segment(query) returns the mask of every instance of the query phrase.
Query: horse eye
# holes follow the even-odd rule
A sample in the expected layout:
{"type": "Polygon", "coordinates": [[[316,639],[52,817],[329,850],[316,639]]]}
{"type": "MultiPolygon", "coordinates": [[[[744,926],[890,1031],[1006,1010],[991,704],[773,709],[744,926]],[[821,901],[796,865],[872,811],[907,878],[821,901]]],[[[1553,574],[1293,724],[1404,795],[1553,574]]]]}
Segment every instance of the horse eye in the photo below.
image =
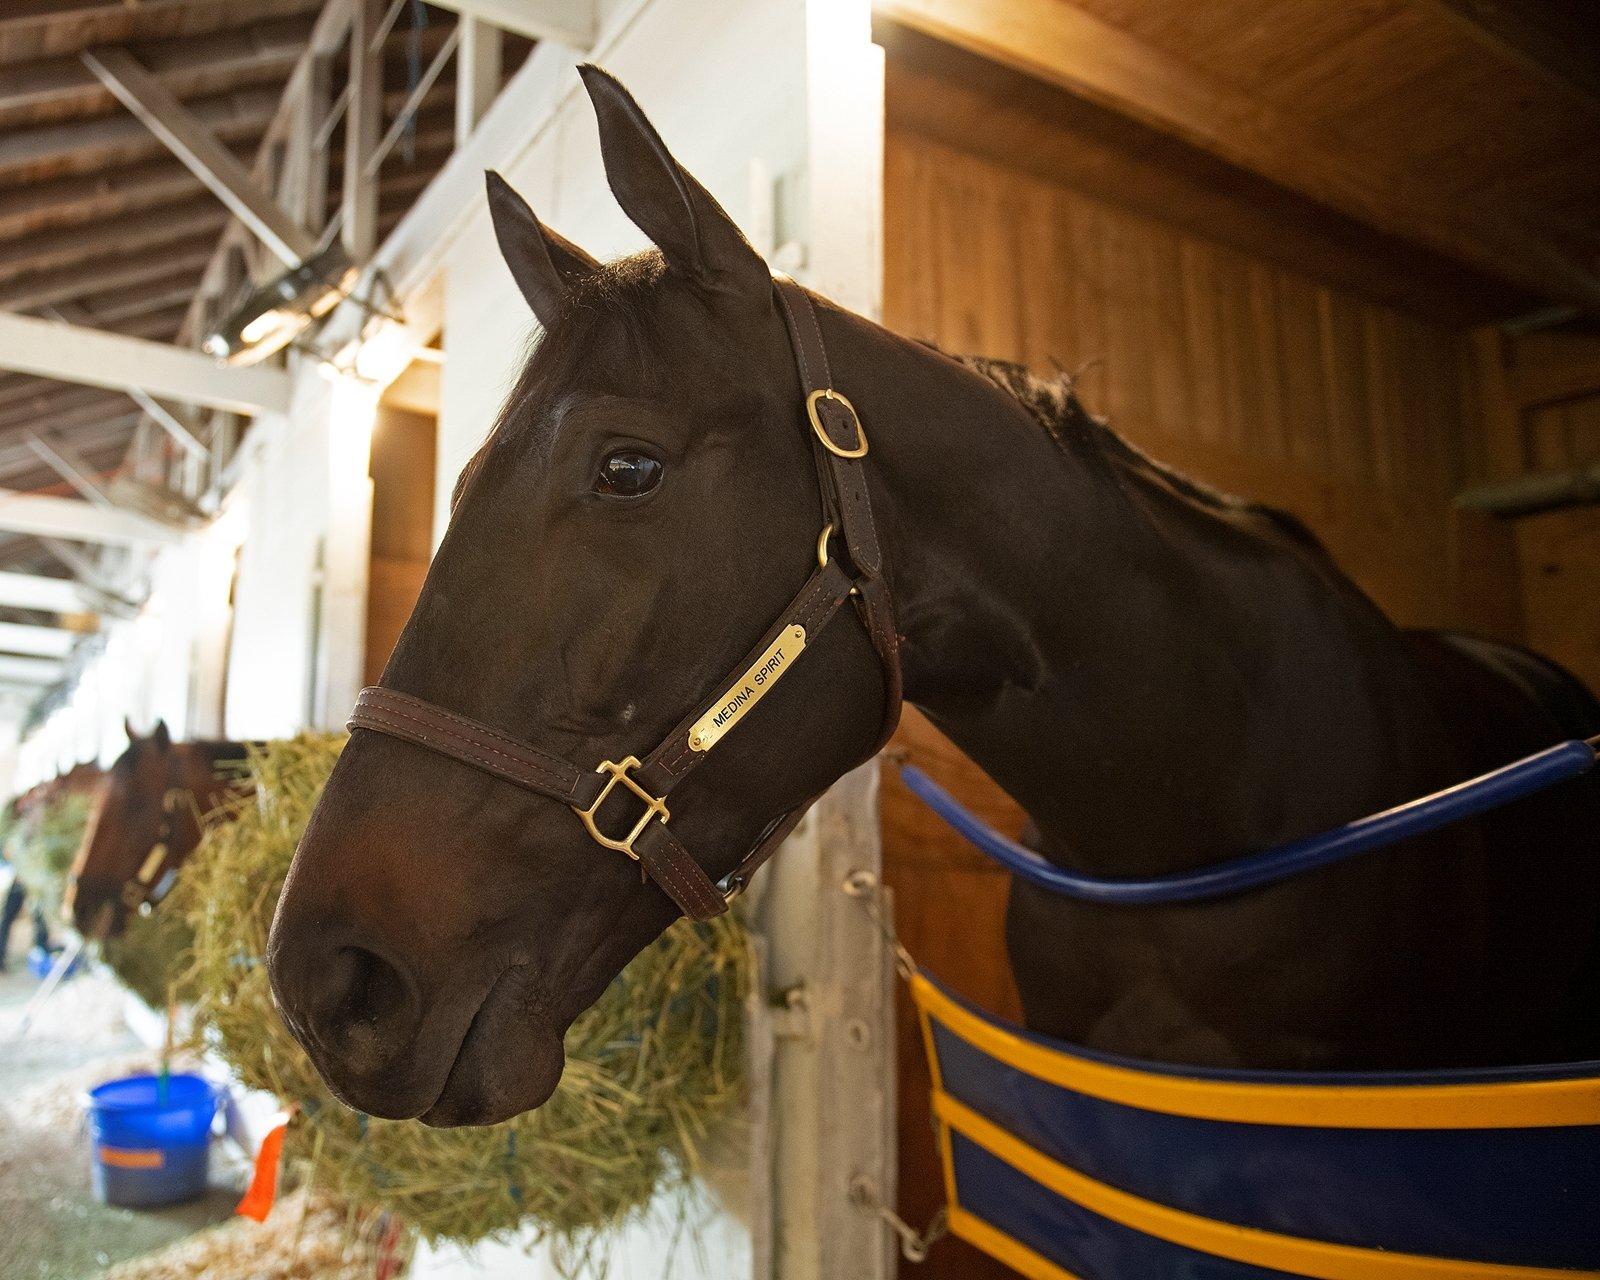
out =
{"type": "Polygon", "coordinates": [[[608,455],[602,462],[594,487],[596,492],[605,496],[628,497],[641,496],[653,490],[660,482],[663,472],[662,464],[655,458],[637,451],[621,450],[608,455]]]}

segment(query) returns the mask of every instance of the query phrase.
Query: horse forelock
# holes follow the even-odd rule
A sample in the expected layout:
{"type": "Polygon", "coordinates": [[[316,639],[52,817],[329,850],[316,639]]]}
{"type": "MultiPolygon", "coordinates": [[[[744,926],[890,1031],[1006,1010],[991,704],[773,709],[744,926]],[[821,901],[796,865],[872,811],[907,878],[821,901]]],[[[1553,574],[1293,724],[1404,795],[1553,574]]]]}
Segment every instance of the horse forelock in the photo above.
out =
{"type": "Polygon", "coordinates": [[[525,433],[544,417],[533,410],[558,398],[573,385],[585,362],[617,346],[643,368],[643,354],[656,345],[651,323],[656,308],[652,305],[667,269],[659,250],[652,249],[607,263],[576,282],[567,295],[562,313],[555,323],[533,339],[519,375],[487,437],[463,467],[452,492],[450,506],[453,513],[470,482],[498,452],[514,441],[522,443],[525,433]]]}

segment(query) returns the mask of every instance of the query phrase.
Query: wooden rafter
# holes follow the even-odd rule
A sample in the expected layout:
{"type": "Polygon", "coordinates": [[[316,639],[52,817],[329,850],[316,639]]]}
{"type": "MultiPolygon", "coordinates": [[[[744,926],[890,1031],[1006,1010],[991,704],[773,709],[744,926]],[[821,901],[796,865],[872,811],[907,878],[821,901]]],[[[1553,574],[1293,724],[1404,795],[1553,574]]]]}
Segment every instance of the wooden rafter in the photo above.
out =
{"type": "MultiPolygon", "coordinates": [[[[312,19],[303,16],[277,19],[200,35],[134,43],[128,48],[152,72],[169,78],[173,88],[181,93],[189,81],[243,73],[259,75],[264,71],[280,68],[286,73],[294,64],[310,30],[312,19]]],[[[0,84],[0,111],[100,93],[100,80],[76,57],[61,56],[24,64],[11,70],[0,84]]]]}
{"type": "Polygon", "coordinates": [[[128,546],[158,546],[178,541],[179,531],[138,513],[122,509],[107,509],[79,500],[0,490],[0,529],[31,535],[128,546]]]}
{"type": "Polygon", "coordinates": [[[439,6],[493,25],[507,31],[534,39],[552,41],[582,52],[592,49],[598,33],[598,12],[595,0],[434,0],[439,6]]]}
{"type": "Polygon", "coordinates": [[[31,609],[47,612],[68,613],[79,611],[85,607],[85,598],[77,584],[70,579],[0,571],[0,606],[31,609]]]}
{"type": "MultiPolygon", "coordinates": [[[[27,128],[10,129],[0,136],[0,172],[23,168],[43,162],[72,164],[78,172],[87,169],[102,157],[132,157],[150,154],[161,145],[140,120],[127,116],[114,116],[27,128]]],[[[277,97],[270,89],[249,89],[200,99],[186,104],[186,109],[210,131],[228,142],[257,134],[270,119],[277,97]]]]}
{"type": "Polygon", "coordinates": [[[195,114],[188,110],[164,85],[125,50],[109,48],[86,51],[82,56],[86,65],[116,97],[164,143],[274,254],[288,266],[296,266],[314,253],[317,241],[279,206],[271,193],[261,188],[230,151],[195,114]]]}
{"type": "Polygon", "coordinates": [[[1418,0],[1456,21],[1486,48],[1547,82],[1555,83],[1585,99],[1591,109],[1600,109],[1600,15],[1591,0],[1560,0],[1532,5],[1526,0],[1418,0]]]}
{"type": "Polygon", "coordinates": [[[199,271],[207,262],[216,237],[194,236],[163,245],[159,253],[146,253],[132,258],[92,259],[71,267],[24,277],[0,285],[0,308],[18,311],[32,310],[97,291],[108,291],[150,281],[169,279],[181,273],[199,271]]]}
{"type": "Polygon", "coordinates": [[[1491,276],[1509,281],[1541,296],[1600,311],[1600,273],[1537,230],[1429,186],[1425,176],[1368,151],[1356,159],[1298,117],[1248,95],[1066,2],[1015,4],[1002,0],[875,0],[879,13],[891,20],[1059,86],[1079,96],[1179,138],[1193,146],[1339,210],[1381,230],[1430,247],[1491,276]]]}
{"type": "Polygon", "coordinates": [[[237,412],[285,411],[289,405],[289,378],[283,371],[269,368],[237,368],[219,365],[196,352],[169,345],[15,315],[0,314],[0,365],[31,375],[119,389],[138,385],[153,394],[237,412]]]}
{"type": "Polygon", "coordinates": [[[132,253],[187,236],[218,233],[227,219],[227,211],[210,198],[163,206],[98,225],[78,226],[0,241],[0,281],[28,273],[66,266],[92,256],[132,253]]]}

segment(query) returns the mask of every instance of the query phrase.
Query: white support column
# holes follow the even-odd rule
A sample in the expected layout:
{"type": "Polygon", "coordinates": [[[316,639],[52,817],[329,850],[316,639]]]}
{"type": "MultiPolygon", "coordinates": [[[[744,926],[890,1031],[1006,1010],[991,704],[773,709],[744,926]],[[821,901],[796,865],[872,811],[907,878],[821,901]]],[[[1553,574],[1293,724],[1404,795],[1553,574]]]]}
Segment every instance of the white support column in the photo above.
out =
{"type": "Polygon", "coordinates": [[[377,410],[378,386],[357,378],[343,376],[335,384],[328,405],[328,509],[322,572],[322,613],[315,707],[316,727],[340,729],[363,683],[364,674],[373,487],[370,472],[371,443],[377,410]]]}
{"type": "Polygon", "coordinates": [[[86,502],[46,495],[0,490],[0,530],[32,535],[129,546],[158,546],[177,542],[181,536],[178,530],[131,511],[96,507],[86,502]]]}
{"type": "Polygon", "coordinates": [[[59,578],[0,571],[0,605],[59,613],[73,613],[85,611],[89,606],[79,585],[71,579],[59,578]]]}
{"type": "Polygon", "coordinates": [[[587,52],[594,47],[598,31],[598,16],[596,0],[436,0],[439,6],[536,40],[558,42],[578,52],[587,52]]]}
{"type": "Polygon", "coordinates": [[[464,12],[459,19],[460,40],[456,76],[455,130],[456,146],[461,147],[469,140],[479,121],[499,91],[503,72],[501,29],[464,12]]]}
{"type": "Polygon", "coordinates": [[[353,0],[349,54],[348,104],[345,116],[345,150],[343,166],[342,241],[350,260],[358,264],[368,262],[376,247],[376,229],[378,182],[376,176],[367,174],[368,160],[375,152],[382,126],[382,71],[381,50],[376,53],[370,47],[382,15],[382,0],[353,0]]]}
{"type": "Polygon", "coordinates": [[[208,187],[277,257],[290,267],[297,266],[315,251],[317,241],[279,206],[271,193],[256,182],[228,148],[153,75],[120,47],[85,50],[82,61],[110,91],[208,187]]]}
{"type": "Polygon", "coordinates": [[[42,377],[125,391],[137,387],[151,394],[246,414],[286,411],[289,397],[289,376],[276,368],[223,366],[196,352],[174,346],[0,311],[0,367],[42,377]]]}
{"type": "MultiPolygon", "coordinates": [[[[774,1152],[773,1274],[787,1280],[892,1280],[897,1270],[898,1243],[883,1221],[851,1197],[856,1185],[886,1205],[895,1204],[897,1178],[893,956],[868,905],[892,920],[889,898],[881,889],[882,858],[876,759],[845,777],[824,795],[801,828],[765,871],[774,883],[761,903],[775,979],[781,989],[803,984],[803,1033],[780,1037],[775,1043],[773,1105],[779,1139],[774,1152]]],[[[803,226],[785,229],[805,243],[804,282],[845,306],[875,319],[881,314],[882,243],[883,55],[871,42],[869,0],[806,0],[806,189],[810,193],[803,226]]]]}

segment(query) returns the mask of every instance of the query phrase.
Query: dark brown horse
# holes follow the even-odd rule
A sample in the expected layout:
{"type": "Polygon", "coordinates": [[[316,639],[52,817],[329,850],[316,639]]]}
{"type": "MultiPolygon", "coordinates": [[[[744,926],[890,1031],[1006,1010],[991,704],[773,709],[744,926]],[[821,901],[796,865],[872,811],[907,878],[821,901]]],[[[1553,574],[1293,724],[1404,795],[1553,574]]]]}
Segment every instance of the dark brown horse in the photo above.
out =
{"type": "Polygon", "coordinates": [[[201,839],[204,818],[243,780],[238,766],[248,751],[244,744],[226,741],[174,742],[163,720],[143,739],[128,725],[129,746],[108,771],[69,875],[66,904],[71,923],[86,937],[102,938],[120,935],[132,910],[161,896],[201,839]]]}
{"type": "MultiPolygon", "coordinates": [[[[962,363],[817,300],[833,384],[852,399],[871,438],[865,468],[901,643],[905,693],[1031,813],[1052,861],[1103,876],[1177,873],[1316,832],[1600,726],[1595,703],[1546,663],[1510,650],[1400,632],[1289,518],[1209,492],[1141,456],[1084,413],[1069,393],[1003,368],[962,363]]],[[[609,182],[624,210],[660,250],[604,266],[543,227],[509,188],[491,178],[490,199],[502,252],[544,332],[487,443],[464,472],[449,529],[382,682],[586,768],[644,752],[720,683],[813,571],[822,513],[796,364],[766,266],[707,192],[677,164],[623,88],[587,67],[609,182]]],[[[1600,1055],[1600,793],[1591,781],[1387,851],[1230,899],[1185,906],[1109,909],[1014,888],[1008,942],[1030,1025],[1061,1037],[1169,1061],[1292,1067],[1419,1066],[1600,1055]]],[[[282,1011],[336,1092],[364,1111],[443,1124],[491,1122],[543,1103],[560,1077],[563,1030],[677,913],[671,899],[623,857],[596,846],[567,807],[395,736],[358,728],[338,764],[300,848],[275,919],[269,966],[282,1011]]],[[[849,607],[807,642],[803,657],[672,796],[670,827],[713,877],[724,875],[776,817],[814,795],[873,750],[890,696],[884,664],[849,607]]]]}

